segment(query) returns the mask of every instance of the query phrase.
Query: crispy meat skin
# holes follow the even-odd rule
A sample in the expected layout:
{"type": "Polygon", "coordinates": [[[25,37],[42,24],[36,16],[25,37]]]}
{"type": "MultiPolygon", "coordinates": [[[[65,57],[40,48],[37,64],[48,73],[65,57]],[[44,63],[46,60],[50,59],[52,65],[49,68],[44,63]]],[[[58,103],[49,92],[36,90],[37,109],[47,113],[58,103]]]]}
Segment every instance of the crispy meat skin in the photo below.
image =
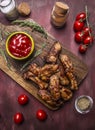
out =
{"type": "Polygon", "coordinates": [[[73,94],[71,90],[67,88],[63,87],[60,91],[61,93],[61,97],[64,98],[62,99],[66,101],[69,100],[72,96],[73,94]]]}
{"type": "Polygon", "coordinates": [[[58,66],[59,68],[58,64],[53,64],[55,65],[51,64],[48,64],[44,65],[41,69],[40,78],[45,81],[48,82],[49,81],[51,76],[58,71],[58,66]]]}
{"type": "Polygon", "coordinates": [[[43,100],[51,106],[55,107],[59,107],[60,106],[64,103],[63,102],[62,100],[55,101],[52,97],[50,93],[46,90],[40,90],[39,89],[38,94],[41,98],[43,100]]]}
{"type": "Polygon", "coordinates": [[[38,96],[48,104],[53,107],[57,107],[61,106],[64,102],[64,101],[68,101],[72,96],[73,95],[73,91],[71,90],[77,90],[78,88],[77,82],[74,75],[74,70],[73,65],[71,61],[67,55],[60,54],[61,48],[62,48],[59,42],[56,42],[52,48],[51,49],[47,57],[46,58],[46,62],[44,66],[40,66],[35,63],[33,63],[29,66],[27,71],[23,74],[24,79],[29,79],[35,83],[39,86],[38,91],[38,96]]]}
{"type": "Polygon", "coordinates": [[[58,56],[62,48],[59,42],[56,42],[53,46],[49,52],[48,56],[46,58],[46,62],[49,63],[56,63],[57,62],[58,56]]]}
{"type": "Polygon", "coordinates": [[[73,90],[77,90],[78,89],[78,85],[74,75],[73,73],[74,71],[72,63],[67,55],[62,55],[61,53],[60,58],[60,59],[63,65],[66,75],[70,81],[71,85],[70,88],[73,90]]]}
{"type": "Polygon", "coordinates": [[[39,77],[40,73],[41,66],[40,68],[36,63],[32,63],[34,64],[29,65],[28,70],[29,71],[33,73],[34,75],[39,77]]]}
{"type": "Polygon", "coordinates": [[[23,74],[24,79],[29,79],[38,85],[40,89],[46,89],[48,86],[48,84],[40,79],[31,72],[30,71],[26,71],[28,72],[24,73],[24,76],[23,74]]]}
{"type": "Polygon", "coordinates": [[[59,66],[59,72],[57,74],[59,77],[60,84],[64,86],[67,85],[65,86],[69,85],[70,81],[68,79],[65,74],[64,69],[61,63],[59,66]]]}
{"type": "Polygon", "coordinates": [[[48,104],[52,106],[56,106],[56,102],[52,99],[51,94],[46,90],[40,90],[39,89],[38,94],[42,99],[43,100],[48,103],[48,104]]]}
{"type": "Polygon", "coordinates": [[[51,94],[54,99],[55,100],[59,100],[60,98],[60,88],[59,79],[57,75],[52,75],[50,78],[50,85],[48,86],[51,94]]]}

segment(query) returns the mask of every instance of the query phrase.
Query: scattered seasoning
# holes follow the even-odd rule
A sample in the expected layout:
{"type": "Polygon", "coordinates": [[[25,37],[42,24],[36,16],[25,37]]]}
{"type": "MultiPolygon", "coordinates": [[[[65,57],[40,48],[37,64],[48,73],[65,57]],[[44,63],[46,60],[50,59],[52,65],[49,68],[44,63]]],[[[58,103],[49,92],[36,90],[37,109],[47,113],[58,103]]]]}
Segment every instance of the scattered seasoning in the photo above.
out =
{"type": "Polygon", "coordinates": [[[77,104],[79,109],[83,111],[89,109],[90,105],[90,100],[88,98],[84,97],[79,99],[77,104]]]}
{"type": "Polygon", "coordinates": [[[75,107],[78,112],[84,114],[84,113],[88,113],[92,107],[93,103],[93,101],[91,97],[89,96],[84,95],[79,97],[78,97],[75,102],[75,107]]]}

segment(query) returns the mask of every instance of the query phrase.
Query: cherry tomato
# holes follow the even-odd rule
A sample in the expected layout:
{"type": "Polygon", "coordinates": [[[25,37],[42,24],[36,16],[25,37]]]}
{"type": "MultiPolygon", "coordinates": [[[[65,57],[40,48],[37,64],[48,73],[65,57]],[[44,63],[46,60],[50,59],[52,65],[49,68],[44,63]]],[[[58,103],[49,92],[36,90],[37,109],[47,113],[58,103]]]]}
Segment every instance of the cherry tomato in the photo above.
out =
{"type": "Polygon", "coordinates": [[[81,43],[82,42],[84,37],[83,38],[83,33],[81,32],[76,32],[75,35],[75,40],[77,43],[81,43]]]}
{"type": "Polygon", "coordinates": [[[76,20],[83,21],[85,21],[86,17],[86,13],[82,12],[80,13],[76,16],[76,20]]]}
{"type": "Polygon", "coordinates": [[[21,124],[24,120],[23,114],[18,112],[18,114],[17,112],[14,116],[14,122],[17,124],[21,124]]]}
{"type": "Polygon", "coordinates": [[[88,45],[93,43],[93,37],[92,36],[88,36],[84,39],[83,44],[88,45]]]}
{"type": "Polygon", "coordinates": [[[84,26],[84,23],[79,21],[75,21],[74,23],[74,27],[73,27],[75,32],[79,31],[83,31],[82,30],[84,26]]]}
{"type": "Polygon", "coordinates": [[[84,27],[82,31],[85,37],[90,35],[88,34],[90,33],[91,35],[92,31],[91,28],[87,27],[84,27]]]}
{"type": "Polygon", "coordinates": [[[87,46],[82,44],[79,46],[79,52],[81,53],[85,53],[87,50],[87,46]]]}
{"type": "Polygon", "coordinates": [[[22,105],[24,105],[28,103],[29,99],[27,95],[23,94],[21,94],[18,98],[18,103],[22,105]]]}
{"type": "Polygon", "coordinates": [[[40,111],[39,109],[36,113],[37,120],[38,119],[42,121],[46,120],[47,116],[46,112],[45,111],[40,109],[40,111]]]}

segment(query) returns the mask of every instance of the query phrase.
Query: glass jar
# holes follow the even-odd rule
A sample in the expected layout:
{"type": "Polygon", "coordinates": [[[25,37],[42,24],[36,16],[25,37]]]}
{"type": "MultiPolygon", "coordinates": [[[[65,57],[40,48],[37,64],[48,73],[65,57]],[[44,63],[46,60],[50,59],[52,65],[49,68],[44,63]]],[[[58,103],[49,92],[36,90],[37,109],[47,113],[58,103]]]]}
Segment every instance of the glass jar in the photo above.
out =
{"type": "Polygon", "coordinates": [[[91,109],[93,105],[93,100],[90,96],[84,95],[82,95],[78,97],[75,101],[75,107],[78,112],[82,114],[84,114],[90,112],[91,109]]]}
{"type": "Polygon", "coordinates": [[[16,4],[14,0],[0,0],[0,9],[1,11],[5,16],[8,20],[13,20],[17,19],[18,15],[18,12],[16,8],[16,4]]]}
{"type": "Polygon", "coordinates": [[[55,27],[59,28],[63,27],[66,22],[69,15],[69,7],[66,3],[62,2],[56,2],[52,10],[51,15],[51,22],[55,27]]]}

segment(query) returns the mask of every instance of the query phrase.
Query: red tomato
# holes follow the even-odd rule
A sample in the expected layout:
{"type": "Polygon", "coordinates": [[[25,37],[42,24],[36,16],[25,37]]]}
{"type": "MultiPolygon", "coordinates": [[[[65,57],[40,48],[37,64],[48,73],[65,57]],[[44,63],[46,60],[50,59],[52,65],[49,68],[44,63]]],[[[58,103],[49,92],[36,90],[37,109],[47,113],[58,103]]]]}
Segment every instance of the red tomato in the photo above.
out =
{"type": "Polygon", "coordinates": [[[37,111],[36,114],[37,119],[42,120],[40,121],[46,120],[47,116],[47,115],[45,111],[40,109],[40,110],[37,111]]]}
{"type": "Polygon", "coordinates": [[[83,21],[86,19],[86,13],[82,12],[83,13],[79,13],[76,17],[76,20],[83,21]]]}
{"type": "Polygon", "coordinates": [[[22,105],[24,105],[28,103],[29,99],[27,95],[23,94],[21,94],[18,98],[18,103],[22,105]]]}
{"type": "Polygon", "coordinates": [[[81,53],[85,53],[87,50],[87,46],[82,44],[79,46],[79,52],[81,53]]]}
{"type": "Polygon", "coordinates": [[[75,40],[77,43],[81,43],[83,40],[83,33],[81,32],[76,32],[75,35],[75,40]]]}
{"type": "Polygon", "coordinates": [[[84,39],[83,44],[88,45],[93,43],[93,37],[92,36],[88,36],[84,39]]]}
{"type": "Polygon", "coordinates": [[[23,114],[18,112],[18,114],[17,112],[14,116],[14,122],[17,124],[21,124],[24,120],[23,114]]]}
{"type": "Polygon", "coordinates": [[[82,33],[83,31],[84,36],[90,36],[88,35],[92,33],[92,32],[91,28],[87,27],[84,27],[82,33]]]}
{"type": "Polygon", "coordinates": [[[73,26],[74,30],[74,31],[79,32],[77,31],[82,31],[83,27],[84,27],[84,23],[79,21],[75,21],[74,24],[74,28],[73,26]]]}

